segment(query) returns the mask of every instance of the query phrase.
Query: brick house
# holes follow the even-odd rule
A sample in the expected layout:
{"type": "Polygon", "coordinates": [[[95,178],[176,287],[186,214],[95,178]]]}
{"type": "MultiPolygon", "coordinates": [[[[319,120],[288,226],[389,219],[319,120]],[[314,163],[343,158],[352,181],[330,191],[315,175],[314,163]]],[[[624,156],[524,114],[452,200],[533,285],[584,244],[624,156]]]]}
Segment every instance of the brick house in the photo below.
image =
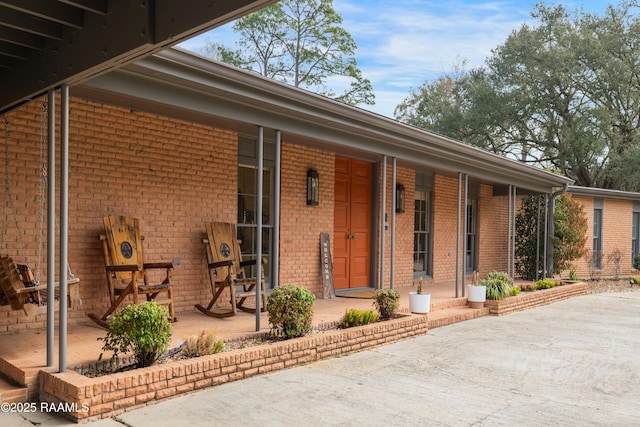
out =
{"type": "MultiPolygon", "coordinates": [[[[302,285],[320,297],[324,291],[320,268],[320,233],[329,233],[332,251],[335,292],[367,288],[412,286],[419,276],[431,282],[451,282],[452,297],[464,294],[465,277],[475,271],[485,274],[492,270],[511,271],[513,264],[513,221],[519,196],[532,193],[549,194],[570,184],[571,180],[295,88],[176,49],[169,49],[71,88],[69,114],[69,262],[74,273],[82,279],[80,307],[69,310],[69,323],[86,322],[88,312],[102,312],[108,305],[102,257],[98,237],[103,215],[122,214],[139,217],[145,240],[145,252],[148,259],[180,261],[174,272],[176,312],[189,311],[210,297],[203,240],[205,222],[216,220],[237,223],[246,256],[255,256],[258,216],[263,220],[261,256],[268,259],[267,288],[290,283],[302,285]],[[311,170],[319,176],[318,204],[307,204],[307,176],[311,170]],[[262,163],[264,184],[260,190],[256,187],[258,165],[262,163]],[[263,212],[256,212],[256,199],[262,196],[263,212]]],[[[43,237],[41,199],[40,195],[43,138],[46,133],[47,114],[46,97],[6,112],[5,159],[9,203],[4,203],[2,252],[37,265],[43,276],[46,264],[39,255],[43,237]]],[[[45,326],[45,314],[29,316],[0,307],[0,332],[45,326]]]]}
{"type": "Polygon", "coordinates": [[[569,186],[568,193],[582,205],[587,218],[587,240],[585,244],[587,252],[583,258],[574,262],[573,266],[577,275],[582,278],[618,277],[639,274],[633,267],[633,258],[640,253],[640,193],[573,186],[569,186]]]}

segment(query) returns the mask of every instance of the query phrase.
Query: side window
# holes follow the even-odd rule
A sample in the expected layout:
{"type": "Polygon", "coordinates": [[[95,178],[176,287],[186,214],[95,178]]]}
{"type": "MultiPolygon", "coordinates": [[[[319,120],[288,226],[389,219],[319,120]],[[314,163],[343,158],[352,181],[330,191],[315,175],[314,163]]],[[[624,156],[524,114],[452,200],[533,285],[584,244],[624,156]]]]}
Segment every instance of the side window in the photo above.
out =
{"type": "Polygon", "coordinates": [[[592,264],[592,268],[597,269],[602,269],[602,240],[603,208],[603,199],[596,199],[594,202],[593,229],[593,247],[592,264]]]}
{"type": "MultiPolygon", "coordinates": [[[[238,175],[238,202],[237,211],[238,215],[237,224],[238,239],[241,240],[241,252],[244,260],[255,259],[257,251],[256,245],[258,232],[257,228],[258,218],[256,217],[258,188],[257,187],[258,178],[257,159],[257,138],[245,136],[240,136],[239,140],[238,175]]],[[[275,163],[275,144],[271,141],[265,141],[262,198],[262,256],[268,260],[267,266],[273,265],[270,258],[272,253],[271,247],[273,240],[273,222],[272,213],[274,196],[273,191],[273,179],[275,163]]],[[[270,278],[270,270],[265,268],[265,280],[267,287],[271,287],[270,278]]],[[[252,276],[256,272],[250,272],[252,276]]]]}
{"type": "Polygon", "coordinates": [[[637,255],[640,254],[640,202],[634,202],[633,206],[632,221],[632,234],[631,238],[632,246],[632,268],[633,266],[634,260],[637,255]]]}
{"type": "Polygon", "coordinates": [[[414,240],[413,263],[414,278],[424,277],[428,277],[432,275],[432,229],[431,225],[432,219],[432,204],[431,200],[432,188],[432,175],[421,173],[416,173],[416,182],[414,214],[414,240]]]}

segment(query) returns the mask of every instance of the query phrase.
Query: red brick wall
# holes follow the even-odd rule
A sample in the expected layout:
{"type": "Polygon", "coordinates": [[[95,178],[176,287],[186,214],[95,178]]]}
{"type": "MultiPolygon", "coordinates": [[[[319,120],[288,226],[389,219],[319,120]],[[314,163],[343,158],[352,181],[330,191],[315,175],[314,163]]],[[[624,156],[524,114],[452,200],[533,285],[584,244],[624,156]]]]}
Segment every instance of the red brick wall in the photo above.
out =
{"type": "MultiPolygon", "coordinates": [[[[456,248],[458,193],[458,179],[436,175],[434,181],[433,268],[433,282],[439,282],[453,280],[456,276],[456,248]]],[[[480,185],[478,199],[478,270],[481,277],[493,270],[506,271],[507,266],[508,202],[508,196],[493,196],[493,186],[480,185]]],[[[463,248],[464,231],[460,243],[460,269],[464,263],[463,248]]],[[[464,227],[462,216],[460,227],[464,227]]],[[[465,215],[461,208],[460,215],[465,215]]],[[[461,190],[464,192],[464,183],[461,190]]]]}
{"type": "Polygon", "coordinates": [[[288,143],[284,140],[282,147],[280,258],[280,278],[277,284],[295,284],[303,286],[318,296],[322,296],[322,282],[320,272],[320,232],[329,233],[331,243],[333,246],[334,187],[335,183],[334,170],[335,155],[331,153],[288,143]],[[311,168],[317,170],[320,177],[320,200],[318,206],[307,206],[306,201],[306,171],[311,168]]]}
{"type": "MultiPolygon", "coordinates": [[[[582,258],[573,262],[574,266],[579,277],[585,278],[596,277],[615,277],[619,275],[626,276],[634,273],[632,266],[632,249],[631,245],[633,202],[628,200],[604,199],[603,208],[602,253],[602,270],[595,270],[591,269],[591,257],[593,245],[593,224],[594,202],[593,197],[577,196],[571,196],[583,206],[587,219],[587,240],[585,244],[588,253],[582,258]]],[[[569,272],[563,272],[565,276],[569,272]]]]}
{"type": "Polygon", "coordinates": [[[426,316],[404,316],[392,320],[346,329],[317,334],[256,347],[246,348],[206,356],[154,365],[150,367],[93,378],[86,377],[72,370],[61,373],[40,372],[40,401],[70,407],[74,406],[79,410],[63,414],[75,422],[85,422],[115,416],[123,412],[201,389],[324,359],[350,353],[416,336],[425,335],[428,331],[426,316]]]}
{"type": "MultiPolygon", "coordinates": [[[[212,127],[72,98],[70,113],[70,229],[69,256],[72,270],[81,280],[82,307],[70,310],[70,322],[86,322],[88,312],[103,313],[108,304],[101,248],[97,237],[102,231],[102,215],[121,214],[140,217],[146,257],[147,261],[165,261],[179,258],[181,262],[174,272],[176,312],[191,311],[195,303],[209,302],[211,295],[202,240],[205,222],[215,220],[235,222],[237,215],[237,134],[212,127]]],[[[285,136],[282,148],[281,235],[279,284],[295,283],[304,286],[317,295],[322,295],[319,249],[319,236],[322,231],[333,235],[334,153],[297,145],[287,141],[285,136]],[[315,168],[320,174],[320,206],[306,206],[306,171],[315,168]]],[[[10,136],[8,147],[11,204],[3,199],[1,252],[36,266],[40,230],[38,186],[39,182],[39,145],[41,138],[42,102],[32,102],[7,114],[10,136]],[[15,227],[9,205],[15,206],[19,227],[15,227]]],[[[433,196],[433,282],[455,279],[458,179],[435,174],[433,196]]],[[[482,274],[494,269],[505,270],[507,197],[492,197],[492,187],[481,185],[479,201],[479,269],[482,274]]],[[[405,185],[406,199],[405,212],[396,215],[395,286],[412,286],[415,171],[398,167],[397,182],[405,185]]],[[[29,317],[4,305],[0,310],[0,332],[44,326],[44,314],[29,317]]],[[[631,208],[621,217],[609,213],[624,206],[605,204],[605,231],[615,224],[627,221],[630,235],[631,208]]],[[[389,283],[390,231],[385,233],[385,288],[389,283]]],[[[395,190],[391,188],[391,165],[388,169],[386,210],[390,213],[395,190]]],[[[46,278],[44,249],[39,270],[46,278]]],[[[629,242],[631,236],[614,236],[614,241],[629,242]]],[[[377,275],[379,268],[377,256],[371,259],[377,275]]],[[[612,250],[611,244],[605,241],[605,250],[612,250]]],[[[630,255],[622,263],[630,265],[630,255]]]]}
{"type": "Polygon", "coordinates": [[[479,247],[478,258],[478,270],[481,278],[491,271],[495,270],[500,271],[507,271],[508,239],[508,223],[509,219],[508,196],[493,196],[493,187],[481,184],[480,189],[479,203],[478,234],[479,247]]]}
{"type": "MultiPolygon", "coordinates": [[[[70,323],[87,321],[87,312],[103,313],[108,306],[108,301],[101,248],[97,237],[102,231],[102,215],[123,214],[140,218],[146,261],[166,261],[179,258],[181,262],[174,272],[176,312],[193,310],[193,303],[208,301],[211,296],[204,249],[201,240],[204,235],[204,222],[214,220],[235,221],[237,198],[237,137],[235,133],[122,108],[107,106],[72,98],[70,109],[69,234],[69,257],[72,270],[81,279],[80,292],[83,303],[81,307],[69,310],[70,323]]],[[[3,210],[4,225],[7,234],[0,243],[0,251],[24,262],[26,257],[35,268],[39,231],[38,180],[41,102],[33,102],[6,114],[11,137],[9,141],[9,172],[11,193],[19,224],[19,235],[8,209],[3,210]]],[[[0,331],[15,330],[44,326],[44,315],[29,317],[4,305],[0,310],[0,331]]],[[[44,281],[46,277],[46,253],[43,248],[40,270],[44,281]]],[[[46,245],[46,229],[42,241],[46,245]]]]}
{"type": "MultiPolygon", "coordinates": [[[[396,167],[396,182],[405,186],[405,213],[396,213],[395,237],[394,286],[398,287],[413,286],[413,243],[414,221],[415,177],[415,171],[410,169],[396,167]]],[[[391,239],[391,219],[393,198],[395,197],[395,190],[392,186],[392,165],[387,165],[386,208],[388,229],[385,233],[385,252],[384,279],[385,289],[389,289],[390,283],[391,239]]],[[[378,265],[375,276],[379,277],[379,253],[373,262],[378,265]]],[[[382,187],[382,174],[380,172],[378,188],[382,187]]],[[[378,196],[382,197],[381,189],[378,196]]],[[[375,230],[379,230],[378,223],[375,230]]]]}
{"type": "MultiPolygon", "coordinates": [[[[434,175],[433,204],[433,278],[434,282],[453,279],[456,275],[456,244],[458,209],[458,179],[436,175],[434,175]]],[[[462,252],[462,241],[460,247],[461,251],[460,262],[463,263],[462,252]]]]}

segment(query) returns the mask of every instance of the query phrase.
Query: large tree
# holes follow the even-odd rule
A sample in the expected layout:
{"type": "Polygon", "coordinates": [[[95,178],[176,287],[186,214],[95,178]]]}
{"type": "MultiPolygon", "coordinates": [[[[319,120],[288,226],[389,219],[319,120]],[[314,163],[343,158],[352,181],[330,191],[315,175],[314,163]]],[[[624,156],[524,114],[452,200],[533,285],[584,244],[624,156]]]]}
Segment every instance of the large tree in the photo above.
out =
{"type": "Polygon", "coordinates": [[[563,6],[549,7],[542,3],[535,6],[532,16],[536,21],[535,25],[523,25],[494,50],[483,66],[469,70],[458,70],[412,92],[396,110],[396,116],[399,120],[435,131],[490,150],[557,171],[575,180],[578,185],[636,191],[640,189],[640,169],[634,166],[640,162],[640,38],[640,22],[637,3],[623,1],[617,7],[609,6],[605,14],[600,16],[578,11],[570,15],[563,6]]]}
{"type": "Polygon", "coordinates": [[[205,47],[205,53],[225,62],[258,72],[263,75],[292,85],[310,90],[351,105],[363,104],[374,104],[371,82],[363,77],[355,58],[356,44],[353,38],[342,26],[342,17],[333,9],[332,0],[284,0],[240,19],[234,24],[233,29],[239,36],[235,51],[218,44],[210,43],[205,47]],[[342,92],[338,94],[334,91],[339,87],[342,92]]]}

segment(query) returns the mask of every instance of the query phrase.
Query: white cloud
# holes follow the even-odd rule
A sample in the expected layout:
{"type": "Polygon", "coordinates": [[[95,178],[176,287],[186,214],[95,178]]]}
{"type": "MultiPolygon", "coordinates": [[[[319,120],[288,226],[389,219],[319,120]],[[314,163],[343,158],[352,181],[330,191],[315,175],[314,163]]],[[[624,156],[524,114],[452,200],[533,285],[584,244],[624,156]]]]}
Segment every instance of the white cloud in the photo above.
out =
{"type": "MultiPolygon", "coordinates": [[[[535,1],[525,2],[514,0],[492,1],[474,0],[434,1],[424,0],[334,0],[334,8],[344,19],[343,26],[354,38],[358,46],[356,57],[363,76],[371,81],[376,95],[376,106],[363,106],[363,108],[391,117],[395,108],[409,93],[411,89],[416,89],[426,81],[432,81],[465,60],[468,67],[480,66],[496,47],[505,41],[511,32],[530,20],[529,13],[535,1]]],[[[208,39],[234,48],[235,35],[231,29],[231,23],[181,44],[185,48],[197,51],[208,39]]],[[[575,0],[592,10],[597,2],[600,13],[605,7],[597,0],[575,0]]],[[[575,3],[567,3],[567,9],[572,10],[576,7],[575,3]]]]}

